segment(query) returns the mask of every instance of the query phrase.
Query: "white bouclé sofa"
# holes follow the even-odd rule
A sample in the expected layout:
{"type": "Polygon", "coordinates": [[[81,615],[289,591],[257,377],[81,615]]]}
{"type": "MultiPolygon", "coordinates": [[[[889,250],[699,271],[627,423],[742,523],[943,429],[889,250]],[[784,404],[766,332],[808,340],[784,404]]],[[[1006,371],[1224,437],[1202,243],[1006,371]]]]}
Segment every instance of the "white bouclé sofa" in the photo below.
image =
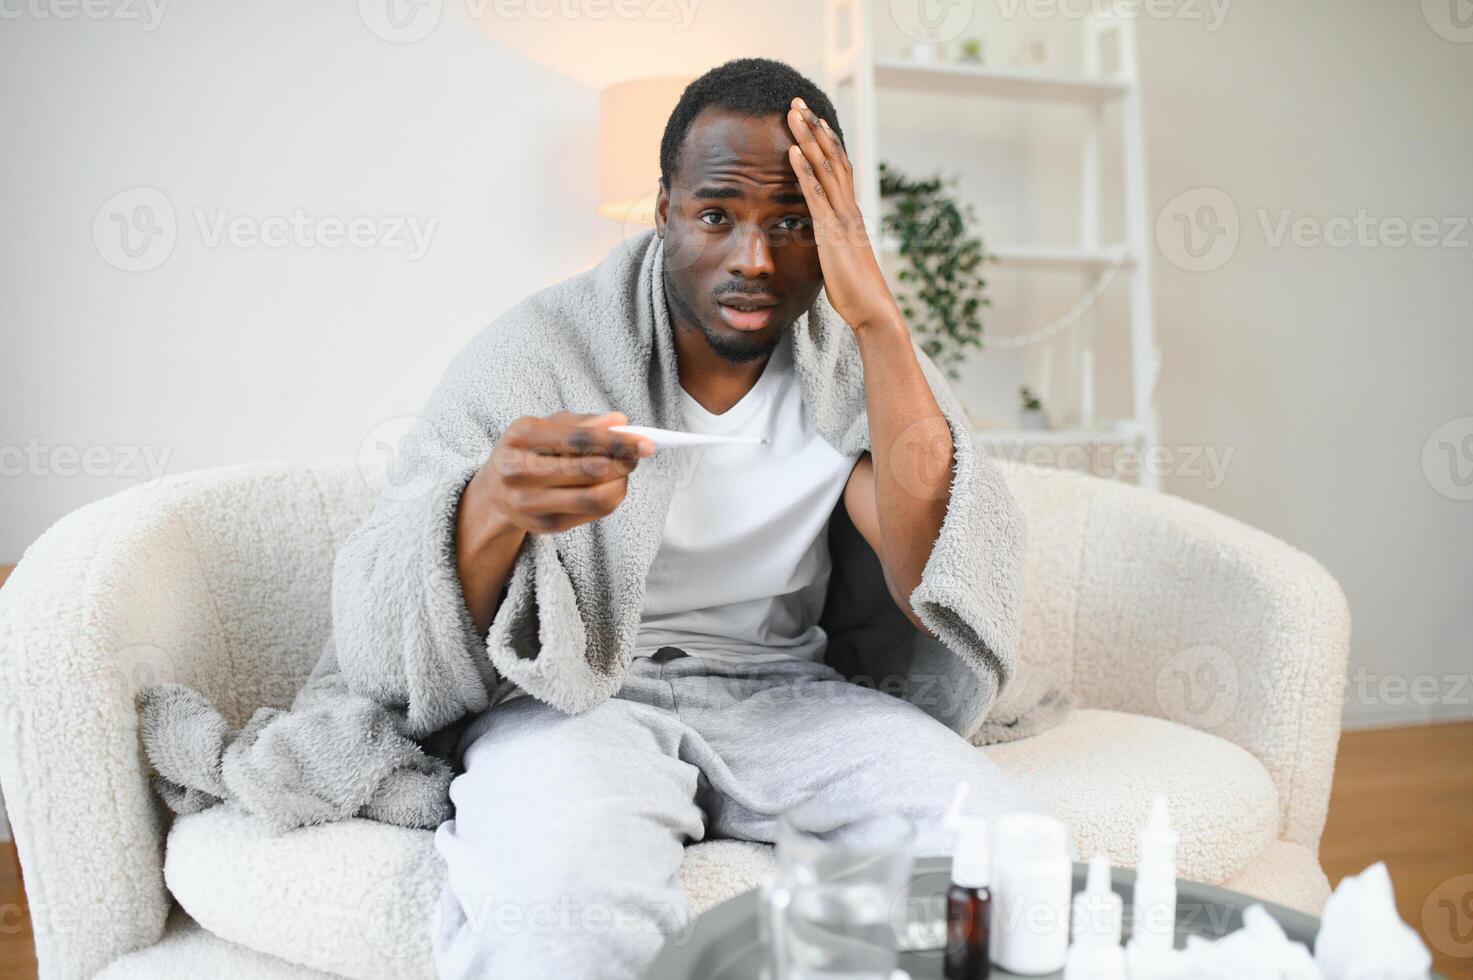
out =
{"type": "MultiPolygon", "coordinates": [[[[379,474],[364,475],[354,460],[242,464],[169,477],[85,506],[61,520],[27,550],[0,597],[0,782],[10,809],[43,980],[67,978],[433,978],[428,927],[443,873],[429,833],[356,819],[271,837],[229,805],[175,819],[150,792],[131,694],[147,684],[171,679],[199,689],[238,727],[261,705],[286,707],[311,669],[329,630],[329,577],[335,550],[370,510],[379,474]]],[[[1270,536],[1183,500],[1091,477],[1003,463],[1030,522],[1022,670],[1007,698],[1025,699],[1053,682],[1069,691],[1076,706],[1061,725],[1028,738],[979,749],[1038,792],[1071,826],[1082,856],[1105,851],[1121,865],[1134,863],[1136,831],[1155,792],[1167,794],[1180,835],[1180,873],[1317,914],[1329,888],[1317,858],[1338,737],[1350,622],[1342,592],[1319,563],[1270,536]]],[[[710,840],[688,846],[682,879],[698,911],[756,884],[770,865],[769,845],[710,840]]]]}

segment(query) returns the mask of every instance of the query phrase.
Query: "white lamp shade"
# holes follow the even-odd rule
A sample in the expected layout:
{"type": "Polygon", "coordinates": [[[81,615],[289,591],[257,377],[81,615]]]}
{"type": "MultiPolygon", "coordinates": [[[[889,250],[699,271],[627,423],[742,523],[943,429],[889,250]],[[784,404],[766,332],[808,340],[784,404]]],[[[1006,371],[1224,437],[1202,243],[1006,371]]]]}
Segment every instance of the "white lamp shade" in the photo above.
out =
{"type": "Polygon", "coordinates": [[[654,211],[659,179],[659,150],[666,123],[680,96],[692,79],[684,75],[627,81],[605,88],[600,96],[599,173],[598,213],[621,222],[654,223],[654,211]]]}

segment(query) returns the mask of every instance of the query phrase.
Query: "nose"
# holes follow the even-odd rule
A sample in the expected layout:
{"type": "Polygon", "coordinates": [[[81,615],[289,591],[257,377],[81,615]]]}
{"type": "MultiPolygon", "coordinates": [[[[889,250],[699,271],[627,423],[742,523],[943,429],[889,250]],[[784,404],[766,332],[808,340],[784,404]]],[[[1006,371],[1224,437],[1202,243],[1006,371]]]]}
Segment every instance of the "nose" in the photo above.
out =
{"type": "Polygon", "coordinates": [[[731,274],[749,278],[765,275],[771,276],[774,271],[772,249],[765,232],[754,224],[748,224],[731,237],[732,246],[726,269],[731,274]]]}

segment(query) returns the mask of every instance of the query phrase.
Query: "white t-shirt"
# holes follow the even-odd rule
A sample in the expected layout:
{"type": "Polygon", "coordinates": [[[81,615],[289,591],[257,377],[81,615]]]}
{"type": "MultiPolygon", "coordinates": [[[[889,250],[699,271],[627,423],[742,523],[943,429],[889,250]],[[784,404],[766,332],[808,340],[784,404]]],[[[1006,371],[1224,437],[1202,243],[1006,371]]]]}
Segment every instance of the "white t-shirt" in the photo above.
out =
{"type": "Polygon", "coordinates": [[[691,655],[749,662],[793,657],[821,661],[828,639],[817,623],[823,608],[831,566],[827,542],[828,520],[859,457],[843,455],[817,433],[803,411],[800,387],[792,363],[791,334],[785,334],[753,387],[726,412],[713,415],[682,389],[680,396],[686,430],[694,432],[767,437],[768,445],[722,445],[676,449],[676,484],[661,543],[647,578],[641,623],[636,637],[635,656],[648,656],[664,645],[678,646],[691,655]]]}

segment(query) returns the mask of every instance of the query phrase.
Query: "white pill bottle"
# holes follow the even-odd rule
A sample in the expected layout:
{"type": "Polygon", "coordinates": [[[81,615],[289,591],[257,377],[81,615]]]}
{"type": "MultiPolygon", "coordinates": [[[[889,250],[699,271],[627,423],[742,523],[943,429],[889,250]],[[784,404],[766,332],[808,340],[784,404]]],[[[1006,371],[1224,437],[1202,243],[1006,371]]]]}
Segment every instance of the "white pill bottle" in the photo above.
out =
{"type": "Polygon", "coordinates": [[[1069,910],[1072,894],[1072,864],[1068,849],[1068,832],[1064,825],[1054,817],[1033,813],[1013,813],[997,818],[993,851],[992,904],[990,947],[992,964],[1017,975],[1032,976],[1060,972],[1065,965],[1069,936],[1069,910]]]}

